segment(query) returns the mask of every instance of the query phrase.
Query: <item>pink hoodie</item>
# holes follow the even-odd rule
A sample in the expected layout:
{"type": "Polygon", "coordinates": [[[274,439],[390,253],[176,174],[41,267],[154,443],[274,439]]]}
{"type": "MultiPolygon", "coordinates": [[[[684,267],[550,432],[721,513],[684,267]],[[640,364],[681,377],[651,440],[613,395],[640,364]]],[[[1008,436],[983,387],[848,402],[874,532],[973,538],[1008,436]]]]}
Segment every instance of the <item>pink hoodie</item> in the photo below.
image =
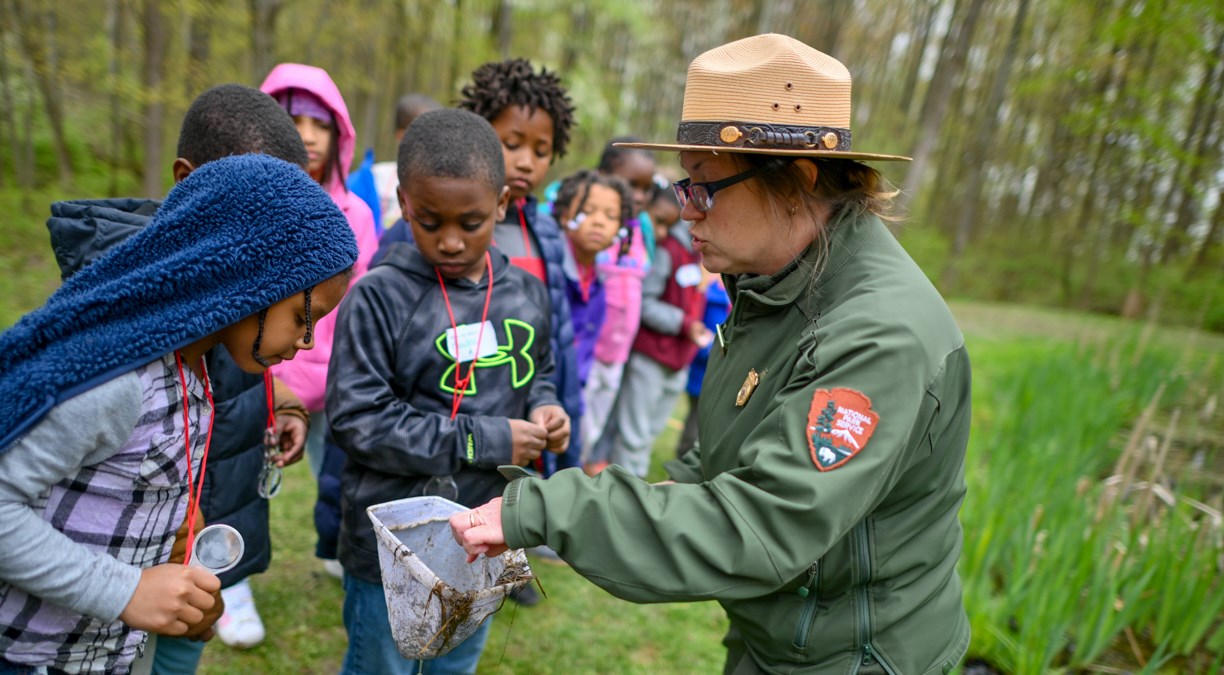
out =
{"type": "MultiPolygon", "coordinates": [[[[607,307],[606,316],[594,348],[594,357],[602,363],[610,365],[626,363],[640,326],[643,280],[649,267],[649,259],[641,234],[637,231],[631,242],[628,255],[619,260],[613,259],[620,246],[610,247],[597,258],[598,268],[603,275],[607,307]]],[[[640,220],[635,219],[631,227],[640,228],[640,220]]]]}
{"type": "MultiPolygon", "coordinates": [[[[305,90],[318,97],[330,108],[338,126],[338,147],[340,171],[332,174],[325,188],[347,218],[357,240],[359,254],[352,279],[353,284],[368,268],[369,262],[377,250],[378,242],[371,211],[364,201],[345,189],[355,146],[355,131],[342,95],[326,71],[309,65],[286,63],[274,67],[259,89],[273,96],[290,89],[305,90]]],[[[334,311],[317,322],[313,335],[314,349],[299,352],[294,359],[274,366],[273,373],[291,389],[311,412],[323,411],[328,364],[331,354],[338,311],[334,311]]]]}

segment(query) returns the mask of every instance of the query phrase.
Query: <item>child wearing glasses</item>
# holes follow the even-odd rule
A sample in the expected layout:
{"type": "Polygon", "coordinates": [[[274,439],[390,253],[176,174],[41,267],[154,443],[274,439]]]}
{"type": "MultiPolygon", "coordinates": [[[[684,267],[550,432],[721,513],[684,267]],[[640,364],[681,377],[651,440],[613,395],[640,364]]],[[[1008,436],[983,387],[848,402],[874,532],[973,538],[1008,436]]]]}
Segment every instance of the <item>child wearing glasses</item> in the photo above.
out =
{"type": "Polygon", "coordinates": [[[620,394],[617,398],[605,440],[610,443],[610,461],[644,479],[649,469],[653,441],[662,431],[687,381],[688,368],[700,348],[711,343],[714,336],[702,321],[705,307],[701,254],[694,251],[687,221],[676,219],[665,236],[658,240],[654,259],[643,281],[641,323],[623,374],[620,394]]]}

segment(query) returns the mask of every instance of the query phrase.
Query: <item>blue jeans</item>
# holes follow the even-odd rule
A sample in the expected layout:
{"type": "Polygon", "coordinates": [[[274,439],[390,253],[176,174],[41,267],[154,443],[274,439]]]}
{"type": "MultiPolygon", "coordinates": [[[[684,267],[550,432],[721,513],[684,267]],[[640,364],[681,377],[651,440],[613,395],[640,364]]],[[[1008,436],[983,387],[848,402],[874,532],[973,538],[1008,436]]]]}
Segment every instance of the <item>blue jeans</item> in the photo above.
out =
{"type": "Polygon", "coordinates": [[[33,675],[38,667],[14,663],[0,657],[0,675],[33,675]]]}
{"type": "Polygon", "coordinates": [[[341,675],[415,675],[419,673],[427,675],[467,675],[474,674],[488,637],[492,618],[488,618],[472,636],[443,656],[429,660],[409,660],[400,655],[392,635],[383,587],[357,579],[352,574],[345,574],[344,579],[345,598],[343,618],[348,636],[348,646],[341,671],[341,675]]]}
{"type": "Polygon", "coordinates": [[[158,635],[153,658],[152,675],[192,675],[197,671],[206,642],[191,639],[184,637],[174,637],[158,635]]]}

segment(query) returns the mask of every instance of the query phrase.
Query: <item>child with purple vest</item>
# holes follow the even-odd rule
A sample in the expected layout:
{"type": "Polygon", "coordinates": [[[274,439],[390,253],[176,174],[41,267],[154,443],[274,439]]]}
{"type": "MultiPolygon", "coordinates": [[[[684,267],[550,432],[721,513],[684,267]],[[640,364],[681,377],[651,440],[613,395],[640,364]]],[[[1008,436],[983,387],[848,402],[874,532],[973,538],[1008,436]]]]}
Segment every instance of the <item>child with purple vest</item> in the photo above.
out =
{"type": "Polygon", "coordinates": [[[705,295],[701,285],[703,278],[700,253],[693,250],[687,222],[678,220],[669,229],[666,237],[659,237],[654,259],[642,285],[641,325],[625,368],[621,385],[607,433],[612,434],[610,460],[640,477],[645,477],[649,468],[653,441],[663,429],[686,383],[688,367],[701,347],[710,343],[714,337],[702,321],[705,305],[705,295]]]}
{"type": "Polygon", "coordinates": [[[619,231],[631,217],[632,199],[627,185],[618,178],[583,169],[562,181],[552,207],[554,218],[563,225],[568,241],[564,263],[567,296],[570,304],[574,330],[578,380],[585,389],[595,358],[595,350],[607,312],[607,302],[602,273],[596,260],[615,243],[619,231]]]}

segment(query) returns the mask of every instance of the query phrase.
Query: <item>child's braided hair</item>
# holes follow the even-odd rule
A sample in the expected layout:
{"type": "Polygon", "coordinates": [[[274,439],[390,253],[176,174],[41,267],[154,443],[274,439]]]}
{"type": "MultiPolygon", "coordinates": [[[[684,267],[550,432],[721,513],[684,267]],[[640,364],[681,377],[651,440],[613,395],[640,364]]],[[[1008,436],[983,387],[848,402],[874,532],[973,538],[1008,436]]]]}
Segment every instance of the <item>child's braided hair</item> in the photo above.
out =
{"type": "MultiPolygon", "coordinates": [[[[268,368],[272,365],[260,354],[260,350],[268,308],[266,307],[258,313],[259,329],[252,346],[252,358],[263,367],[268,368]]],[[[306,328],[304,343],[311,344],[313,337],[313,324],[311,310],[313,286],[304,289],[304,309],[306,328]]]]}
{"type": "Polygon", "coordinates": [[[622,179],[593,170],[583,169],[564,179],[561,183],[552,208],[553,216],[560,224],[572,206],[576,206],[575,211],[580,213],[585,206],[592,186],[599,185],[614,190],[620,197],[621,207],[620,226],[617,231],[620,243],[617,259],[628,254],[633,238],[633,229],[628,226],[633,217],[633,199],[631,190],[622,179]]]}
{"type": "Polygon", "coordinates": [[[528,60],[517,58],[484,64],[473,72],[471,83],[463,87],[458,107],[478,114],[491,122],[509,106],[526,106],[533,110],[544,110],[552,119],[554,129],[553,152],[559,158],[566,154],[571,129],[574,125],[574,107],[557,74],[542,67],[537,74],[528,60]]]}

